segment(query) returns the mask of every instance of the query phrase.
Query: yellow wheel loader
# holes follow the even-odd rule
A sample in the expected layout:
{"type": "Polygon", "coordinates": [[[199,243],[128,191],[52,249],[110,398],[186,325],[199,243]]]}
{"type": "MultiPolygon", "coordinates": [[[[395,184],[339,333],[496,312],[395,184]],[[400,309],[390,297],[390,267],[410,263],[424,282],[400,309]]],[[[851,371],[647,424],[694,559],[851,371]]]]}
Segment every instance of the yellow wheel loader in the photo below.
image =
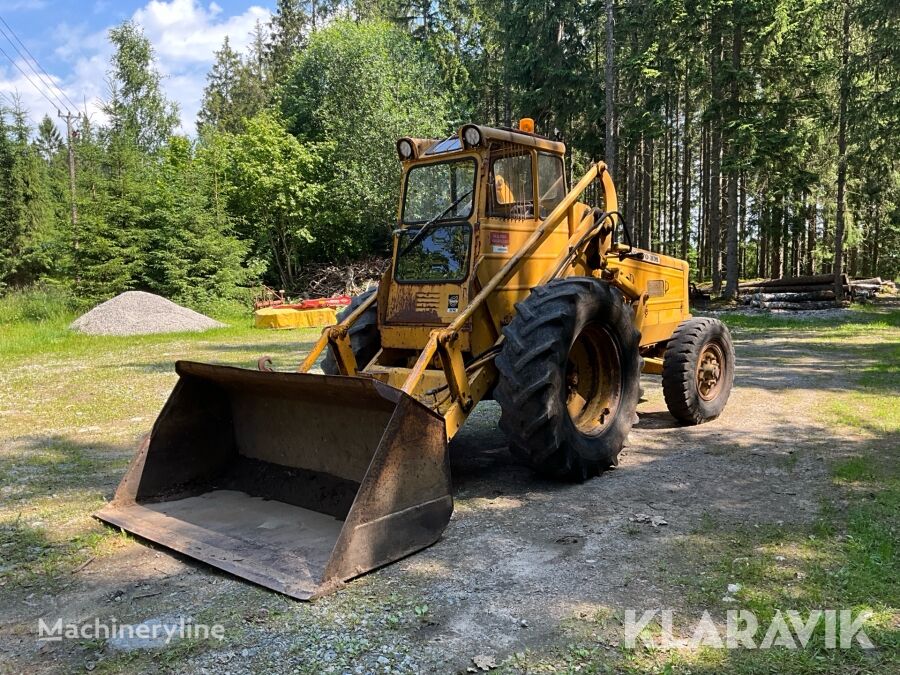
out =
{"type": "Polygon", "coordinates": [[[718,320],[690,317],[687,262],[633,247],[618,207],[613,181],[604,163],[594,163],[574,186],[567,185],[564,144],[533,134],[533,122],[526,119],[515,129],[467,125],[446,140],[403,138],[396,143],[402,170],[402,191],[391,264],[377,289],[361,295],[321,337],[296,372],[272,372],[263,358],[256,370],[178,361],[179,381],[100,519],[135,534],[300,600],[323,595],[348,580],[435,543],[453,512],[448,444],[479,400],[495,398],[511,451],[541,475],[580,482],[615,464],[636,417],[641,372],[661,375],[667,408],[683,424],[697,424],[717,417],[727,401],[734,377],[734,351],[728,331],[718,320]],[[324,352],[323,374],[309,373],[324,352]]]}

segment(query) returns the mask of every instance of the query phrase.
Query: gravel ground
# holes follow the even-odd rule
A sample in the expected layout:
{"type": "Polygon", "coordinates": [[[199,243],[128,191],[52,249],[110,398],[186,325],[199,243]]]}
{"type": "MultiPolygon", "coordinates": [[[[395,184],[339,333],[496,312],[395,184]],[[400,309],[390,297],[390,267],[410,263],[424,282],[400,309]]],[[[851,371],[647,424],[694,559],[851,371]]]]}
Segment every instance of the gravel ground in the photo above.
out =
{"type": "MultiPolygon", "coordinates": [[[[513,459],[497,426],[499,410],[493,402],[481,403],[450,447],[456,509],[450,524],[436,545],[350,583],[333,594],[310,604],[293,601],[163,549],[122,536],[112,551],[66,574],[61,587],[21,586],[0,593],[0,672],[30,672],[327,673],[466,673],[478,663],[503,662],[526,650],[535,655],[565,647],[573,631],[598,630],[594,617],[618,615],[626,608],[692,608],[691,584],[708,543],[738,527],[809,524],[818,517],[822,496],[833,490],[825,461],[853,455],[860,440],[831,428],[822,413],[829,397],[847,392],[847,361],[863,369],[876,354],[848,345],[826,352],[804,331],[781,335],[736,330],[737,376],[731,400],[720,420],[697,427],[679,427],[666,411],[658,378],[644,377],[645,398],[619,467],[579,486],[540,480],[513,459]],[[176,616],[225,625],[225,642],[177,643],[163,650],[132,653],[104,640],[38,642],[35,628],[39,618],[80,624],[113,615],[120,623],[162,623],[176,616]]],[[[102,474],[93,483],[109,498],[119,475],[102,474]]],[[[134,447],[123,437],[107,450],[129,458],[134,447]]],[[[137,357],[136,368],[149,368],[145,357],[137,357]]]]}
{"type": "Polygon", "coordinates": [[[853,315],[852,310],[837,307],[815,310],[788,310],[756,308],[747,306],[738,306],[725,309],[708,309],[700,312],[704,315],[721,317],[723,315],[758,316],[767,316],[803,320],[814,320],[829,319],[837,321],[850,319],[853,315]]]}
{"type": "Polygon", "coordinates": [[[193,332],[223,327],[223,324],[193,310],[183,307],[160,296],[140,291],[127,291],[97,306],[74,321],[69,328],[79,332],[92,335],[138,335],[160,333],[193,332]]]}

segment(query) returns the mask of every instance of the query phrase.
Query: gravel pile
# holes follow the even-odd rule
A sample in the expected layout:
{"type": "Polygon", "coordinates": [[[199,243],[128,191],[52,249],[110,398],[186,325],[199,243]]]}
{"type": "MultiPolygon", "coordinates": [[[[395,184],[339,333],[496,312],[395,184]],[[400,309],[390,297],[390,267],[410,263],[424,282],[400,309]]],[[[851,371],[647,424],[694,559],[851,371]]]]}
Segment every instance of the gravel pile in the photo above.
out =
{"type": "Polygon", "coordinates": [[[70,325],[71,329],[90,335],[135,335],[191,331],[196,332],[225,326],[223,324],[204,315],[174,303],[160,296],[140,291],[127,291],[97,306],[77,319],[70,325]]]}

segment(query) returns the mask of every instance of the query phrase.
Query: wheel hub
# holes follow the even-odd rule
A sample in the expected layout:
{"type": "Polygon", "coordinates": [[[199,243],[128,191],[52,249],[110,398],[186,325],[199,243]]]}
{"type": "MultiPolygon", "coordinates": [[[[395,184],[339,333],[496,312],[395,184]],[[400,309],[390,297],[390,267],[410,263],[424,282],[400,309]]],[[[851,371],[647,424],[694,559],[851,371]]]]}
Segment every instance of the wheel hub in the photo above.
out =
{"type": "Polygon", "coordinates": [[[595,435],[604,431],[614,417],[619,403],[622,377],[617,345],[613,338],[604,328],[589,325],[582,330],[571,349],[567,360],[565,403],[570,418],[581,433],[595,435]]]}
{"type": "Polygon", "coordinates": [[[723,371],[724,357],[721,347],[717,343],[711,342],[704,345],[699,357],[697,367],[697,381],[698,393],[703,400],[709,401],[715,399],[721,388],[723,371]]]}

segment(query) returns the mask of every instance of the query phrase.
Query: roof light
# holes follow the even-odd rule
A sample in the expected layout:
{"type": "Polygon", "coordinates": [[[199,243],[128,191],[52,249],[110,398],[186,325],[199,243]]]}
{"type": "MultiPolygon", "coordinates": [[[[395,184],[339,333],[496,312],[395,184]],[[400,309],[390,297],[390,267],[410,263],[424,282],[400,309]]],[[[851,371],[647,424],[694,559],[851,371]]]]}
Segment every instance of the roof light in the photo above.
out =
{"type": "Polygon", "coordinates": [[[529,118],[525,117],[527,118],[522,118],[519,122],[519,130],[523,132],[533,134],[535,129],[535,123],[533,118],[529,118]]]}
{"type": "Polygon", "coordinates": [[[463,130],[463,138],[467,146],[472,147],[477,146],[482,142],[482,137],[479,129],[475,126],[466,126],[463,130]]]}
{"type": "Polygon", "coordinates": [[[415,149],[411,139],[403,138],[397,141],[397,150],[401,160],[406,161],[412,159],[415,153],[415,149]]]}

